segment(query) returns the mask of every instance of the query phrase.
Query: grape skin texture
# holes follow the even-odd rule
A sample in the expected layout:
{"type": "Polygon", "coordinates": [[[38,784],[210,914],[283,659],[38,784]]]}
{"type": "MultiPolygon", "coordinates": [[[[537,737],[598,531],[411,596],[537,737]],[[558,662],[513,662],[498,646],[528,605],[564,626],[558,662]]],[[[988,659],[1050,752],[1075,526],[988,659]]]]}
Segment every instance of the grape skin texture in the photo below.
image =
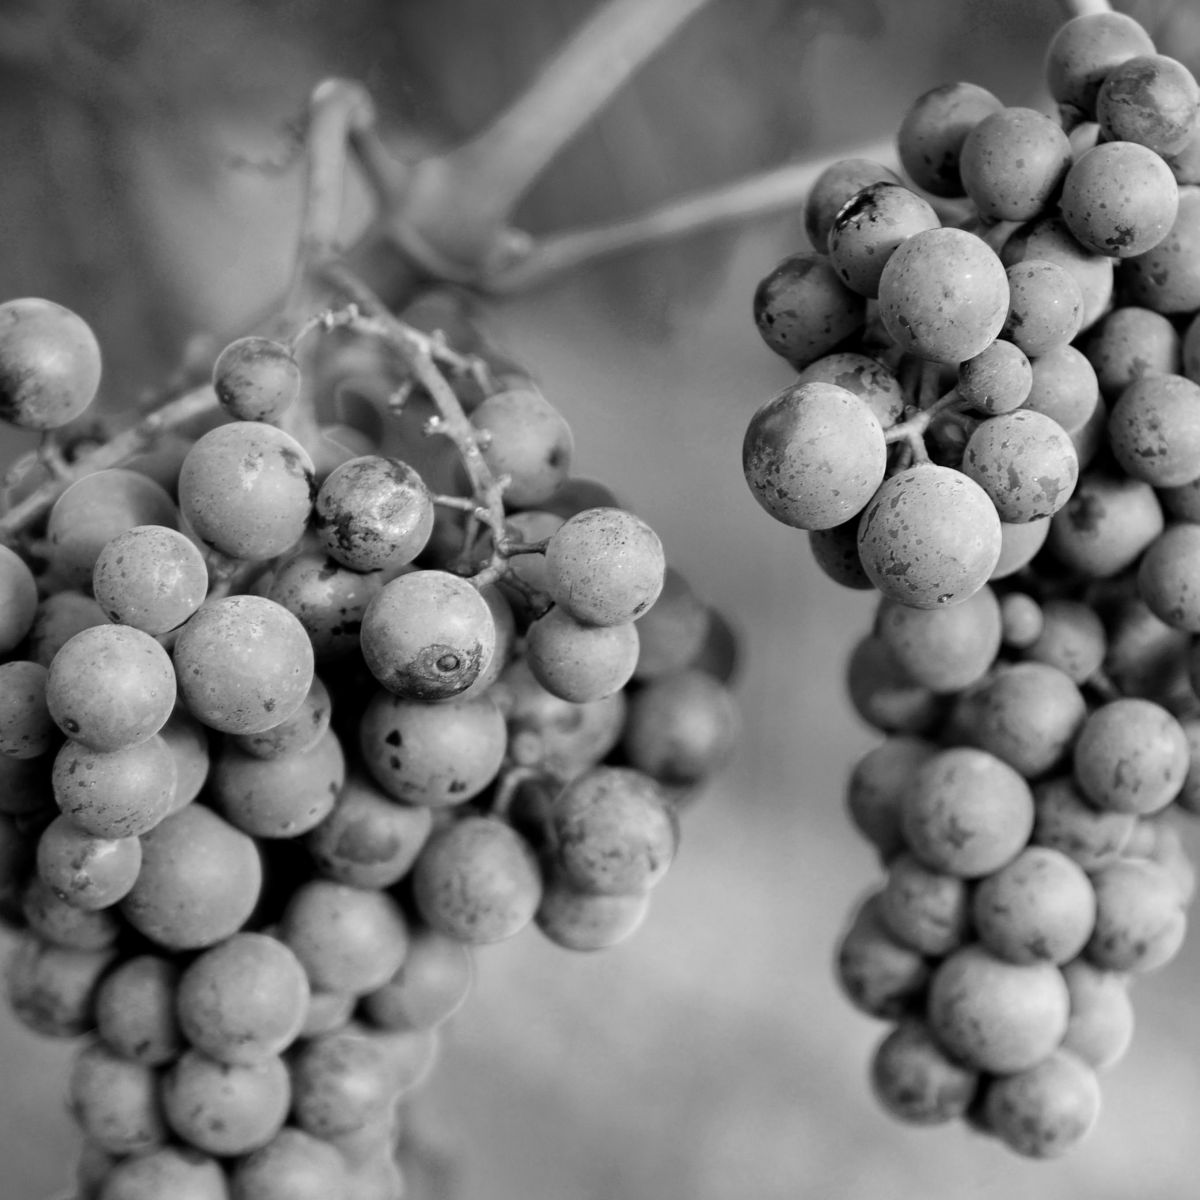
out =
{"type": "Polygon", "coordinates": [[[1008,316],[1010,298],[1007,273],[999,258],[980,237],[957,228],[941,228],[916,233],[896,250],[882,271],[879,287],[879,313],[885,327],[898,346],[920,357],[942,363],[960,363],[982,352],[999,334],[1008,316]]]}
{"type": "Polygon", "coordinates": [[[919,187],[938,196],[951,197],[964,195],[959,163],[963,143],[971,130],[982,120],[1003,107],[1002,102],[986,89],[967,82],[957,82],[932,89],[919,97],[904,116],[897,134],[898,153],[904,169],[919,187]]]}
{"type": "Polygon", "coordinates": [[[0,653],[7,654],[21,642],[33,625],[38,607],[37,585],[31,570],[21,557],[6,545],[0,545],[0,653]]]}
{"type": "Polygon", "coordinates": [[[1031,357],[1036,357],[1056,347],[1069,344],[1079,332],[1083,324],[1084,301],[1082,289],[1074,276],[1061,263],[1031,258],[1007,267],[1010,293],[1010,307],[1001,335],[1031,357]]]}
{"type": "Polygon", "coordinates": [[[219,402],[230,415],[239,420],[267,422],[276,420],[296,401],[301,391],[301,371],[292,351],[287,345],[265,337],[249,336],[233,341],[223,349],[214,364],[212,382],[219,402]]]}
{"type": "Polygon", "coordinates": [[[998,560],[1001,546],[1000,518],[986,493],[965,474],[948,467],[924,463],[896,473],[883,483],[864,511],[859,528],[858,545],[863,567],[877,589],[886,597],[913,607],[930,609],[961,602],[984,586],[998,560]]]}
{"type": "Polygon", "coordinates": [[[989,1125],[1009,1148],[1026,1157],[1045,1159],[1059,1157],[1089,1133],[1098,1118],[1100,1109],[1100,1089],[1095,1073],[1089,1066],[1067,1050],[1059,1049],[1040,1062],[1022,1071],[990,1081],[986,1094],[985,1115],[989,1125]]]}
{"type": "Polygon", "coordinates": [[[1177,60],[1160,54],[1134,56],[1117,66],[1106,77],[1097,95],[1096,116],[1106,141],[1126,140],[1144,145],[1164,156],[1181,149],[1189,139],[1200,107],[1200,88],[1189,69],[1177,60]]]}
{"type": "Polygon", "coordinates": [[[847,288],[823,255],[805,252],[788,257],[760,282],[755,294],[753,310],[756,327],[768,347],[799,369],[833,350],[861,329],[865,323],[866,299],[847,288]]]}
{"type": "Polygon", "coordinates": [[[750,421],[743,443],[743,469],[753,496],[770,515],[788,526],[808,530],[822,530],[843,524],[860,512],[883,482],[887,451],[882,425],[873,410],[853,392],[834,384],[814,382],[791,386],[763,405],[750,421]]]}
{"type": "Polygon", "coordinates": [[[178,627],[199,608],[208,591],[208,571],[202,555],[192,542],[176,530],[158,526],[138,526],[115,537],[104,545],[94,564],[92,583],[96,599],[111,620],[132,626],[152,635],[165,633],[178,627]]]}
{"type": "Polygon", "coordinates": [[[50,300],[23,297],[0,304],[0,418],[27,430],[47,430],[59,428],[82,414],[95,398],[101,379],[101,350],[89,325],[74,312],[50,300]]]}
{"type": "Polygon", "coordinates": [[[291,548],[306,530],[315,493],[315,467],[301,444],[279,428],[260,422],[240,421],[218,427],[201,436],[191,447],[180,469],[178,485],[179,507],[200,540],[231,558],[254,561],[271,558],[291,548]]]}
{"type": "Polygon", "coordinates": [[[854,291],[868,298],[876,297],[883,267],[898,246],[913,234],[922,230],[939,228],[941,224],[936,212],[929,203],[907,188],[890,181],[869,184],[849,199],[837,214],[828,238],[828,251],[831,263],[845,284],[854,291]]]}
{"type": "Polygon", "coordinates": [[[863,187],[876,182],[902,183],[899,177],[890,169],[872,160],[861,158],[846,158],[833,163],[824,169],[814,182],[806,197],[804,217],[806,232],[813,247],[819,251],[825,251],[834,220],[844,204],[863,187]]]}
{"type": "Polygon", "coordinates": [[[1132,17],[1116,12],[1101,12],[1077,16],[1064,23],[1054,35],[1047,50],[1046,75],[1051,94],[1059,103],[1073,105],[1086,115],[1092,115],[1101,85],[1111,71],[1133,56],[1154,53],[1154,44],[1146,30],[1132,17]]]}
{"type": "Polygon", "coordinates": [[[1108,424],[1109,440],[1114,456],[1127,474],[1157,487],[1177,487],[1194,481],[1200,474],[1200,385],[1180,375],[1154,375],[1135,380],[1121,395],[1112,409],[1108,424]]]}
{"type": "Polygon", "coordinates": [[[1070,143],[1060,124],[1031,108],[1007,107],[986,117],[971,129],[962,144],[959,167],[964,189],[982,215],[991,220],[1026,221],[1038,216],[1056,193],[1071,163],[1070,143]]]}
{"type": "Polygon", "coordinates": [[[913,1018],[906,1018],[890,1031],[876,1048],[871,1065],[871,1082],[874,1093],[886,1110],[901,1120],[916,1125],[941,1124],[965,1115],[976,1093],[979,1081],[978,1072],[952,1060],[939,1045],[924,1022],[913,1018]]]}

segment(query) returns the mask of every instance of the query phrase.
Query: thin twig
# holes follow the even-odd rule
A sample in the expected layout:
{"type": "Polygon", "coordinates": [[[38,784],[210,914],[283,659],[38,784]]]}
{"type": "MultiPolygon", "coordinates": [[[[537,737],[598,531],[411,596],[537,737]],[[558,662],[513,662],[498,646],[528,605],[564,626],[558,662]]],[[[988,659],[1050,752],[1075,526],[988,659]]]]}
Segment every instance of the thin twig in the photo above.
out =
{"type": "Polygon", "coordinates": [[[528,290],[560,277],[589,262],[728,225],[786,212],[799,213],[816,178],[832,163],[846,157],[863,157],[886,162],[894,157],[894,142],[881,140],[865,146],[776,168],[667,203],[640,215],[609,224],[547,236],[533,243],[525,255],[496,269],[480,282],[484,290],[499,294],[528,290]]]}

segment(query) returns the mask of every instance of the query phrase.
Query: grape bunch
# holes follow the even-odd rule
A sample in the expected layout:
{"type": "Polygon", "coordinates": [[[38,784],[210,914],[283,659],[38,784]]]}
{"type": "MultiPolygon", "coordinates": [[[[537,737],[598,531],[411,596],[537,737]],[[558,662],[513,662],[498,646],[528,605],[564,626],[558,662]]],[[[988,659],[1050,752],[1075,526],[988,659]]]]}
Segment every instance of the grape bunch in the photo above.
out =
{"type": "Polygon", "coordinates": [[[1028,1158],[1068,1152],[1095,1125],[1101,1098],[1098,1077],[1128,1050],[1133,1032],[1132,981],[1167,964],[1182,945],[1195,879],[1177,814],[1200,814],[1200,91],[1189,68],[1158,50],[1141,24],[1108,11],[1068,20],[1049,44],[1045,72],[1057,119],[961,81],[925,93],[905,113],[896,137],[900,171],[861,158],[835,162],[816,179],[803,212],[811,246],[786,258],[758,285],[753,310],[762,339],[797,371],[796,379],[752,415],[743,444],[744,475],[755,498],[777,521],[806,533],[817,566],[839,585],[878,593],[872,626],[850,652],[846,677],[854,711],[885,739],[853,766],[845,793],[849,819],[878,857],[884,877],[859,903],[837,944],[835,975],[857,1009],[888,1024],[870,1063],[872,1089],[886,1112],[918,1126],[961,1120],[1028,1158]]]}
{"type": "Polygon", "coordinates": [[[110,440],[54,440],[86,411],[100,385],[100,348],[81,317],[45,299],[0,304],[0,412],[12,425],[47,432],[42,448],[8,479],[0,548],[0,915],[19,937],[7,971],[7,998],[20,1020],[41,1035],[81,1039],[66,1091],[82,1139],[77,1200],[397,1200],[405,1187],[396,1156],[406,1102],[432,1071],[443,1026],[469,994],[475,949],[534,927],[560,947],[595,952],[635,932],[677,851],[681,812],[734,746],[736,640],[729,625],[667,560],[657,534],[600,483],[573,475],[570,426],[527,375],[493,352],[464,354],[386,311],[327,310],[288,339],[251,335],[228,344],[205,381],[110,440]]]}

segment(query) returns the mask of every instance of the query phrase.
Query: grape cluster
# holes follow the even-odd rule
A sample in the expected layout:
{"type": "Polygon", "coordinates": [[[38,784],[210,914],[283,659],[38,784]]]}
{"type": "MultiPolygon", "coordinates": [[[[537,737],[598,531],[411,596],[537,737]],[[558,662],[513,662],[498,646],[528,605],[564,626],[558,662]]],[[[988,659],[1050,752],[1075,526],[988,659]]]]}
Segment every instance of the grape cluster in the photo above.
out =
{"type": "MultiPolygon", "coordinates": [[[[470,991],[473,950],[532,927],[577,952],[609,948],[635,932],[677,850],[680,812],[734,745],[736,642],[727,623],[666,560],[657,534],[599,483],[571,475],[571,428],[528,377],[459,356],[404,324],[347,311],[314,324],[319,350],[302,360],[298,339],[239,338],[216,359],[206,419],[122,463],[59,460],[74,479],[31,526],[8,520],[0,550],[0,915],[20,936],[7,971],[7,998],[22,1022],[43,1035],[83,1038],[70,1070],[69,1107],[83,1135],[78,1200],[396,1200],[404,1186],[395,1155],[405,1100],[430,1073],[442,1028],[470,991]],[[395,428],[327,421],[305,442],[284,427],[302,405],[312,426],[321,396],[348,390],[394,396],[395,428]],[[423,375],[400,352],[416,346],[427,356],[423,375]]],[[[85,411],[100,384],[100,350],[80,317],[44,300],[0,304],[0,413],[22,428],[58,430],[85,411]]]]}
{"type": "Polygon", "coordinates": [[[1175,815],[1200,813],[1200,90],[1187,67],[1160,52],[1134,19],[1110,11],[1068,20],[1049,45],[1046,77],[1060,117],[1006,104],[976,85],[955,82],[919,97],[898,128],[899,173],[861,158],[835,163],[817,179],[804,211],[812,247],[786,258],[760,282],[753,310],[761,337],[799,373],[750,419],[742,453],[751,493],[781,523],[806,532],[817,565],[838,584],[879,593],[873,624],[848,657],[848,692],[857,714],[886,738],[853,766],[845,796],[851,823],[878,855],[885,877],[859,904],[837,945],[836,976],[853,1005],[890,1026],[871,1060],[872,1088],[885,1111],[916,1125],[962,1120],[1029,1158],[1063,1154],[1092,1128],[1100,1106],[1098,1075],[1125,1054],[1133,1032],[1130,981],[1169,962],[1182,944],[1195,879],[1175,815]]]}

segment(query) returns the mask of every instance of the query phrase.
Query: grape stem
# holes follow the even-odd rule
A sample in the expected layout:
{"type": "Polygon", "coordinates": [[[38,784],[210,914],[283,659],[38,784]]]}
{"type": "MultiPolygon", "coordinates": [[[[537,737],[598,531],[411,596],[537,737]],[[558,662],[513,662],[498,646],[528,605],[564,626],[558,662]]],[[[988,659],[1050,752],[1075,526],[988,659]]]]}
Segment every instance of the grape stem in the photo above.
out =
{"type": "Polygon", "coordinates": [[[205,385],[189,390],[146,415],[134,425],[104,442],[66,466],[65,473],[49,479],[0,516],[0,542],[12,545],[24,530],[45,515],[70,483],[86,474],[120,466],[168,431],[186,426],[196,419],[214,412],[219,407],[213,387],[205,385]]]}
{"type": "Polygon", "coordinates": [[[884,431],[886,444],[905,443],[911,456],[911,462],[918,463],[930,461],[924,435],[935,421],[952,414],[966,405],[956,388],[955,387],[927,407],[914,412],[903,421],[884,431]]]}
{"type": "Polygon", "coordinates": [[[1059,6],[1064,13],[1066,19],[1087,15],[1092,15],[1114,11],[1110,3],[1106,0],[1058,0],[1059,6]]]}

